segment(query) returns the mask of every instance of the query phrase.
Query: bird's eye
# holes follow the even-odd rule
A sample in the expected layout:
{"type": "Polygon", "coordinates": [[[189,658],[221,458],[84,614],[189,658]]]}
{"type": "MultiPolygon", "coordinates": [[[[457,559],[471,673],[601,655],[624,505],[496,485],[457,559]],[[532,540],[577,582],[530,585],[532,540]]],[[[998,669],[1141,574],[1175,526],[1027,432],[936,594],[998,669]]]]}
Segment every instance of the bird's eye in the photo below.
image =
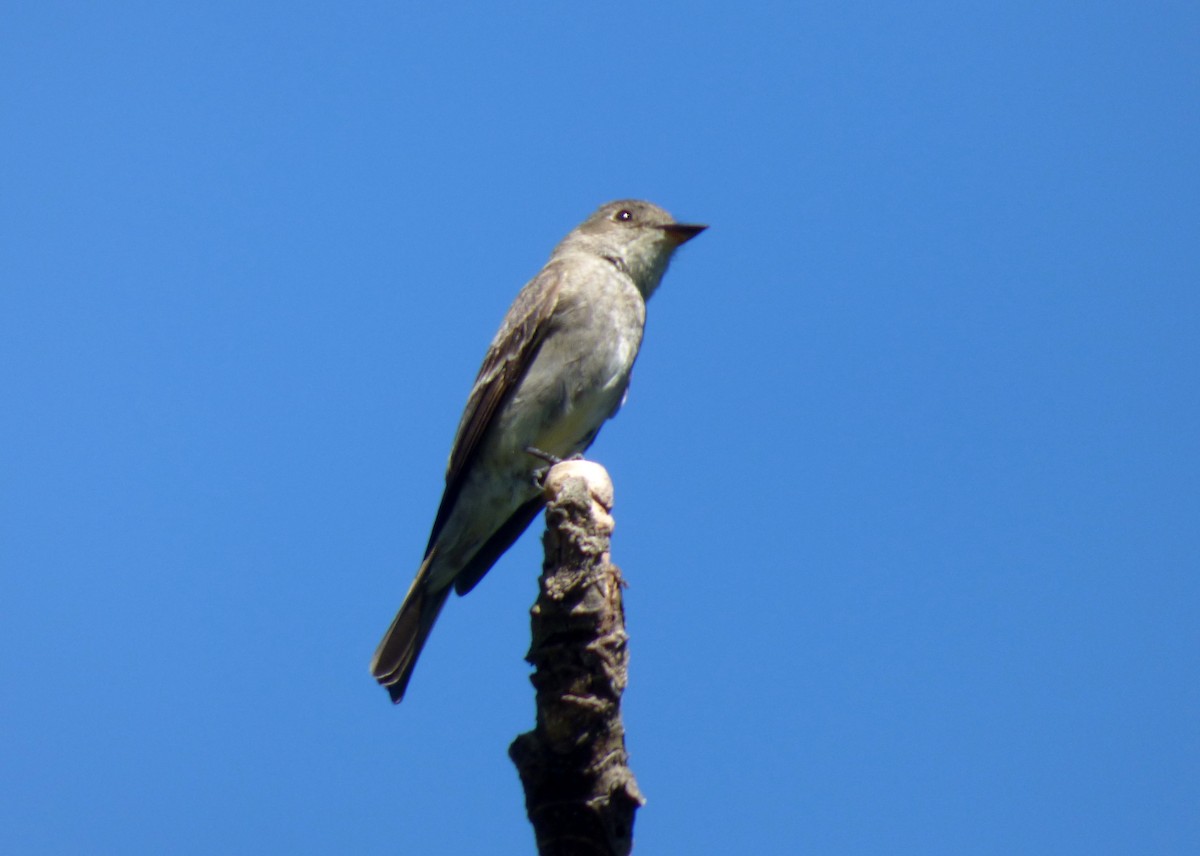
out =
{"type": "Polygon", "coordinates": [[[614,219],[617,221],[629,221],[633,219],[633,215],[631,211],[627,209],[622,209],[615,214],[614,219]]]}

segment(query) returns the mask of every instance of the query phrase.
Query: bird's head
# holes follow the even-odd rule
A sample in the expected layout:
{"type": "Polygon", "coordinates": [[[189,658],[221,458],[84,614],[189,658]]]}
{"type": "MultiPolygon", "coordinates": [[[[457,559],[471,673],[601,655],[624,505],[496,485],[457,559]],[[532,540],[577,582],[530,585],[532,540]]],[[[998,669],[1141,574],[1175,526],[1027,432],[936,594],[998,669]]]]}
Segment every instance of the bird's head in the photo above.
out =
{"type": "Polygon", "coordinates": [[[648,299],[660,282],[675,249],[704,230],[707,226],[679,223],[665,210],[651,203],[638,200],[619,200],[602,206],[561,242],[555,253],[583,251],[603,257],[630,276],[644,298],[648,299]]]}

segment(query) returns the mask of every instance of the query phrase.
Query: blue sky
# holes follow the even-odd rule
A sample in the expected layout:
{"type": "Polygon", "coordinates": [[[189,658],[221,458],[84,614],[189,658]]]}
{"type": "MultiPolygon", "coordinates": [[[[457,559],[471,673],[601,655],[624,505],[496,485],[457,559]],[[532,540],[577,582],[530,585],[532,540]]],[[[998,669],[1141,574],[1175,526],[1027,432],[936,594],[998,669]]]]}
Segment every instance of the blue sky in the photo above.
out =
{"type": "Polygon", "coordinates": [[[468,598],[451,601],[399,709],[369,679],[367,661],[415,571],[436,506],[449,443],[479,361],[509,302],[563,234],[605,200],[641,196],[712,228],[681,251],[654,300],[628,404],[592,449],[616,481],[614,558],[626,573],[632,672],[625,713],[633,768],[650,802],[637,818],[636,853],[1171,854],[1200,851],[1200,344],[1200,11],[1186,3],[661,3],[588,9],[537,4],[42,4],[10,4],[0,36],[0,280],[0,651],[0,851],[15,853],[531,853],[532,839],[507,745],[534,717],[524,656],[541,546],[531,530],[468,598]]]}

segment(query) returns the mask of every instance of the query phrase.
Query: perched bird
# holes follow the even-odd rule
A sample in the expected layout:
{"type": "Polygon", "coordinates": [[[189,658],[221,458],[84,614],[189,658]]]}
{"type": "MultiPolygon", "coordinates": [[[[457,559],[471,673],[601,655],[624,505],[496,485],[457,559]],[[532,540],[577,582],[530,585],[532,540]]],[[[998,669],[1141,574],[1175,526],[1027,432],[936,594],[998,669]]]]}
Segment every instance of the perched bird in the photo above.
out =
{"type": "Polygon", "coordinates": [[[604,205],[558,243],[546,265],[519,293],[488,350],[457,429],[446,472],[446,485],[422,562],[402,606],[375,653],[370,671],[397,704],[403,697],[417,659],[452,588],[460,595],[469,592],[527,527],[545,503],[533,474],[550,459],[567,458],[587,450],[603,425],[622,405],[643,334],[646,301],[658,286],[675,250],[707,227],[677,223],[666,211],[648,202],[627,200],[604,205]]]}

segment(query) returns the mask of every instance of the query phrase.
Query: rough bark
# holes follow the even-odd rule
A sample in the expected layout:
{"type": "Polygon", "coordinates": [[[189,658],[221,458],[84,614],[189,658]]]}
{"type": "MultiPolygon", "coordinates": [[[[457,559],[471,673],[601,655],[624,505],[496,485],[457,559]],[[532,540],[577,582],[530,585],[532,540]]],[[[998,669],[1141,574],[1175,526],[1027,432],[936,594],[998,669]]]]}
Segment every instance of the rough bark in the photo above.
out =
{"type": "Polygon", "coordinates": [[[622,856],[631,852],[634,814],[645,801],[629,768],[619,702],[627,681],[627,647],[622,600],[623,581],[619,569],[609,562],[613,486],[602,466],[586,461],[567,461],[554,466],[546,477],[547,529],[544,539],[545,558],[538,599],[531,611],[532,643],[527,659],[535,668],[531,680],[536,690],[536,728],[513,741],[509,751],[525,788],[527,810],[541,856],[622,856]]]}

